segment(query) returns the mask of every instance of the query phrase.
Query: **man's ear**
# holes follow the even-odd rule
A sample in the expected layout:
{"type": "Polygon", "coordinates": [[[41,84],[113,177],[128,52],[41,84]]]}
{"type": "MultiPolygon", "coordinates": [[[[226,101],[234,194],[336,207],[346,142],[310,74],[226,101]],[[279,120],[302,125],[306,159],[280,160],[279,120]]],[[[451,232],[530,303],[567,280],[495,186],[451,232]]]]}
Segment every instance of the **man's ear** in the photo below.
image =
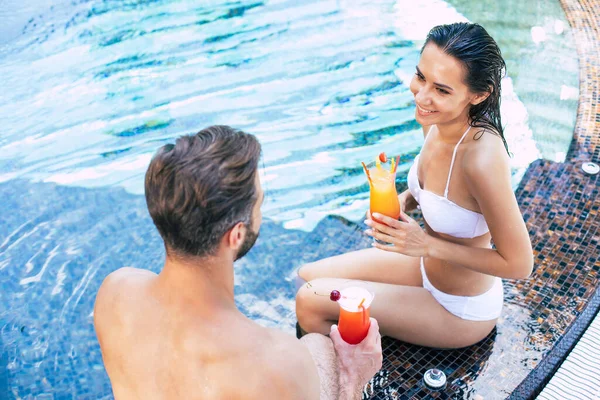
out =
{"type": "Polygon", "coordinates": [[[226,242],[230,248],[235,250],[239,249],[242,245],[244,241],[246,233],[246,225],[242,222],[238,222],[226,235],[226,242]]]}

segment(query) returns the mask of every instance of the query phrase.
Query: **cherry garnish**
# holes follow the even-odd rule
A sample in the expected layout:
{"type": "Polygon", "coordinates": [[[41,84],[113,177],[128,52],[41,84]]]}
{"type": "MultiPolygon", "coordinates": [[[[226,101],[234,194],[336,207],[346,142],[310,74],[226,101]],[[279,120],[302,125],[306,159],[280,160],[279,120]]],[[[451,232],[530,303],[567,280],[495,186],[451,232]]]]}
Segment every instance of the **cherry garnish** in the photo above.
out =
{"type": "Polygon", "coordinates": [[[333,290],[330,294],[330,300],[333,301],[338,301],[341,297],[341,295],[339,291],[337,290],[333,290]]]}
{"type": "Polygon", "coordinates": [[[383,153],[380,153],[378,157],[381,162],[386,163],[387,161],[387,157],[385,153],[386,152],[381,152],[383,153]]]}

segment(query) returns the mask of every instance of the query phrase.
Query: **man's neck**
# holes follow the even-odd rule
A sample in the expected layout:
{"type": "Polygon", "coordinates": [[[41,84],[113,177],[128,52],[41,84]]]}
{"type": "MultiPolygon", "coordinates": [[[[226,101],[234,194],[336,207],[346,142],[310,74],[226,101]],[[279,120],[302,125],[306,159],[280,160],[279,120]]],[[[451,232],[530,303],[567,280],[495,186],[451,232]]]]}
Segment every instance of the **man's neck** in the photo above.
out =
{"type": "Polygon", "coordinates": [[[164,266],[158,277],[158,284],[161,290],[168,294],[175,301],[181,301],[187,304],[195,304],[198,311],[207,310],[214,310],[215,308],[236,309],[234,297],[233,260],[218,256],[199,258],[183,258],[167,256],[164,266]]]}

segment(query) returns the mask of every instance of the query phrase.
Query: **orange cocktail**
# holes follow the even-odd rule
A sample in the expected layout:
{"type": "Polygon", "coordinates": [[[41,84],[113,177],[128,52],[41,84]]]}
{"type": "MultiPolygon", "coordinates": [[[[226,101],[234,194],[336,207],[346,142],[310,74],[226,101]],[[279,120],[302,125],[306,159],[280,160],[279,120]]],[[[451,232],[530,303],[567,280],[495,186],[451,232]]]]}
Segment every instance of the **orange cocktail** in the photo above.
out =
{"type": "MultiPolygon", "coordinates": [[[[395,219],[399,219],[401,211],[395,184],[396,170],[399,159],[399,157],[387,159],[385,153],[381,153],[374,163],[369,164],[369,167],[363,163],[364,169],[369,181],[370,189],[370,208],[371,218],[377,222],[384,223],[373,217],[373,213],[378,213],[395,219]]],[[[377,243],[389,245],[389,243],[376,239],[374,239],[377,243]]]]}
{"type": "Polygon", "coordinates": [[[370,178],[370,209],[371,215],[374,213],[379,213],[390,217],[396,219],[400,218],[400,206],[395,184],[395,173],[390,170],[386,169],[383,167],[376,167],[369,170],[370,178]]]}
{"type": "Polygon", "coordinates": [[[343,340],[350,344],[358,344],[366,337],[370,326],[370,306],[374,295],[367,290],[359,287],[351,287],[341,290],[341,297],[338,301],[340,308],[338,327],[341,336],[343,340]]]}

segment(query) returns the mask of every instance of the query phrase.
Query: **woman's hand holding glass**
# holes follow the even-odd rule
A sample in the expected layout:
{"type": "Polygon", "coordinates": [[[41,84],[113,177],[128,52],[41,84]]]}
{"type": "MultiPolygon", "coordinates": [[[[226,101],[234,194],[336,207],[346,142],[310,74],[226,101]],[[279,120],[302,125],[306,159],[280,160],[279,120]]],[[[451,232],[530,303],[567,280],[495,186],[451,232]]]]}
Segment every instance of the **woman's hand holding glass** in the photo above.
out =
{"type": "Polygon", "coordinates": [[[379,223],[369,217],[364,223],[371,228],[364,232],[374,238],[391,244],[384,246],[374,241],[373,246],[383,250],[400,253],[409,256],[420,257],[424,257],[428,256],[429,244],[430,237],[421,227],[416,221],[401,211],[400,220],[397,220],[374,212],[374,217],[384,223],[379,223]]]}

